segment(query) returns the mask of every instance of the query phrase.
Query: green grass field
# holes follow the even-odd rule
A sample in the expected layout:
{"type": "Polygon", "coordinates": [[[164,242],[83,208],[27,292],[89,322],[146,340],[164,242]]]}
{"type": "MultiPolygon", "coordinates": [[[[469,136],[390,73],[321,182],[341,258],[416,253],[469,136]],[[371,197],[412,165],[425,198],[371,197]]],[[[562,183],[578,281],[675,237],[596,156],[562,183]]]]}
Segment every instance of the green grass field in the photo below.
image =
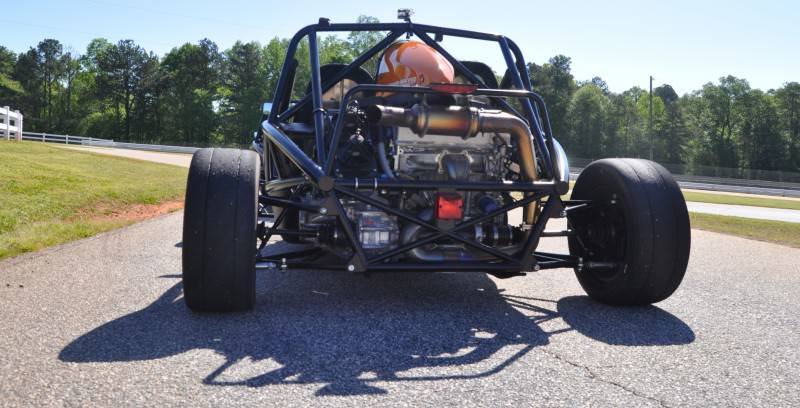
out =
{"type": "MultiPolygon", "coordinates": [[[[791,199],[773,198],[753,196],[709,193],[683,190],[683,194],[687,202],[688,201],[722,204],[740,205],[773,208],[800,210],[800,199],[791,199]]],[[[571,192],[561,197],[567,200],[571,192]]],[[[570,184],[570,190],[574,185],[574,180],[570,184]]]]}
{"type": "Polygon", "coordinates": [[[793,223],[767,220],[763,220],[707,214],[695,213],[690,213],[691,225],[694,228],[733,235],[800,248],[800,223],[793,223]]]}
{"type": "Polygon", "coordinates": [[[723,204],[727,204],[762,207],[786,209],[800,210],[800,200],[760,197],[755,197],[743,195],[734,195],[706,193],[691,191],[683,191],[686,201],[723,204]]]}
{"type": "Polygon", "coordinates": [[[108,216],[132,206],[154,204],[182,199],[184,193],[187,170],[179,167],[58,148],[35,142],[14,142],[0,141],[0,259],[89,236],[135,222],[125,217],[108,216]]]}

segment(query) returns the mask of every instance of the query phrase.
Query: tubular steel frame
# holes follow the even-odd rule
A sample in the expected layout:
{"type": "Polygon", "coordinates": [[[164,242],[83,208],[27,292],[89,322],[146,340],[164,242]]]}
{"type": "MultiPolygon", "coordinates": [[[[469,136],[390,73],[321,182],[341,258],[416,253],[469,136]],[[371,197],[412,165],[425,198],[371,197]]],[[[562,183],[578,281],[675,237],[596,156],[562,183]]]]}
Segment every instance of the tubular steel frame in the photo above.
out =
{"type": "MultiPolygon", "coordinates": [[[[289,188],[304,183],[315,185],[324,197],[320,208],[264,195],[261,204],[315,211],[335,217],[354,255],[347,263],[339,265],[324,265],[306,261],[288,261],[292,254],[259,257],[257,267],[261,268],[279,261],[283,268],[302,268],[345,269],[353,272],[392,271],[482,271],[502,276],[512,276],[537,269],[579,266],[579,260],[569,255],[534,252],[541,236],[567,236],[569,231],[543,234],[546,223],[553,216],[563,216],[569,209],[560,197],[569,186],[559,166],[567,159],[558,155],[555,164],[551,153],[564,154],[552,135],[546,106],[542,98],[532,90],[521,51],[513,41],[500,35],[411,23],[330,24],[325,18],[318,23],[304,27],[290,40],[269,116],[262,124],[262,132],[266,137],[263,153],[265,166],[264,192],[289,188]],[[322,106],[322,94],[404,34],[415,36],[436,50],[454,66],[455,70],[480,87],[470,95],[486,96],[502,107],[526,120],[532,131],[535,148],[541,158],[544,180],[508,182],[412,181],[383,178],[340,178],[333,175],[335,152],[345,120],[346,109],[355,94],[369,92],[404,92],[418,94],[437,94],[432,88],[363,84],[355,86],[344,95],[330,139],[326,140],[325,112],[322,106]],[[444,190],[526,192],[524,197],[484,215],[444,228],[420,219],[414,214],[391,206],[365,195],[361,190],[444,190]],[[359,242],[340,200],[342,196],[368,204],[406,221],[418,225],[434,233],[420,240],[369,257],[359,242]],[[458,232],[542,198],[547,198],[539,215],[518,252],[510,255],[472,239],[461,236],[458,232]],[[515,89],[488,89],[483,81],[437,43],[445,36],[497,42],[500,47],[515,89]],[[322,84],[316,34],[322,32],[345,32],[349,31],[388,31],[388,35],[322,84]],[[445,237],[493,256],[490,260],[451,262],[388,262],[392,257],[445,237]],[[316,162],[281,129],[308,103],[312,103],[316,162]],[[294,104],[289,103],[297,63],[295,57],[299,43],[306,36],[309,40],[311,92],[294,104]],[[274,158],[273,146],[304,174],[304,179],[285,179],[272,175],[274,158]],[[521,102],[522,114],[512,107],[505,98],[515,98],[521,102]]],[[[279,229],[280,223],[277,219],[273,227],[267,229],[265,236],[287,232],[279,229]]]]}

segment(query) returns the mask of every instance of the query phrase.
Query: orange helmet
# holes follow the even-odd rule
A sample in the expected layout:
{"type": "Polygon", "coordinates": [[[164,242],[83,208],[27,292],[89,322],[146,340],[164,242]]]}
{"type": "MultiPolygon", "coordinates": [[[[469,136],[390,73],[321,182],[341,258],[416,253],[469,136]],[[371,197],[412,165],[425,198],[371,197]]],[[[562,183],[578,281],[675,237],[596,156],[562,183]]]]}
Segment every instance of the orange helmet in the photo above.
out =
{"type": "Polygon", "coordinates": [[[454,79],[454,67],[445,58],[431,47],[419,41],[407,40],[395,42],[388,47],[381,58],[376,83],[386,85],[423,86],[433,83],[452,83],[454,79]]]}

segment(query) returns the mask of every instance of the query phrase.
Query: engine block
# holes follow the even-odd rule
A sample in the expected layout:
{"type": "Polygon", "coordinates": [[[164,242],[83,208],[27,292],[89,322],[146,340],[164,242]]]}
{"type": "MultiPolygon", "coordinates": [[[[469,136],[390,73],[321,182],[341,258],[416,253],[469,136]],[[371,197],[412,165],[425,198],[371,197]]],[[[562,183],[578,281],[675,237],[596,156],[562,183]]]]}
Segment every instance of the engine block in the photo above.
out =
{"type": "Polygon", "coordinates": [[[431,134],[420,137],[406,128],[399,128],[396,140],[395,173],[419,179],[477,181],[502,179],[506,171],[505,164],[508,147],[508,137],[500,134],[484,133],[465,139],[459,137],[431,134]]]}

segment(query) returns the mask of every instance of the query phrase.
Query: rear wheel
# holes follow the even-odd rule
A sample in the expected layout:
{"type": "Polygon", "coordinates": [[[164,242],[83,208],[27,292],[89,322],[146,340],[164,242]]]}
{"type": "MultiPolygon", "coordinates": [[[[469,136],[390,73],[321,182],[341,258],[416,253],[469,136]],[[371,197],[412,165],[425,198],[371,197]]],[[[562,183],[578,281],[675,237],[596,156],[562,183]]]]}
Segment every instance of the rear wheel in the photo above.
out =
{"type": "Polygon", "coordinates": [[[184,218],[182,263],[184,299],[188,307],[195,311],[222,312],[252,309],[255,299],[255,272],[258,187],[260,162],[256,152],[234,149],[201,149],[194,154],[190,167],[187,184],[184,218]]]}
{"type": "Polygon", "coordinates": [[[571,211],[569,217],[570,228],[576,232],[569,239],[570,254],[583,258],[582,268],[576,268],[577,278],[588,295],[594,299],[604,303],[622,305],[638,305],[654,303],[667,298],[677,289],[685,273],[688,261],[690,245],[690,225],[685,201],[677,184],[670,173],[660,165],[651,161],[634,159],[603,159],[592,163],[583,170],[574,187],[571,200],[591,200],[589,206],[571,211]]]}

